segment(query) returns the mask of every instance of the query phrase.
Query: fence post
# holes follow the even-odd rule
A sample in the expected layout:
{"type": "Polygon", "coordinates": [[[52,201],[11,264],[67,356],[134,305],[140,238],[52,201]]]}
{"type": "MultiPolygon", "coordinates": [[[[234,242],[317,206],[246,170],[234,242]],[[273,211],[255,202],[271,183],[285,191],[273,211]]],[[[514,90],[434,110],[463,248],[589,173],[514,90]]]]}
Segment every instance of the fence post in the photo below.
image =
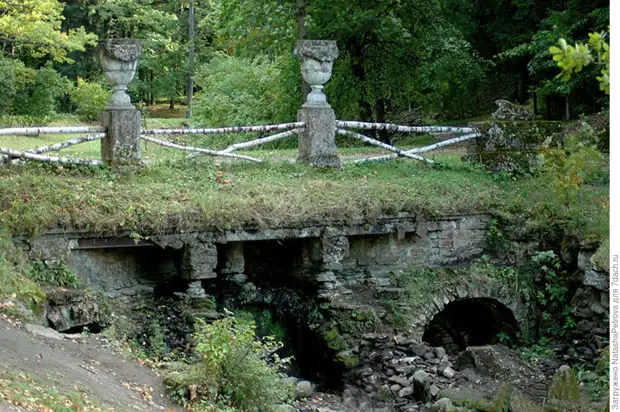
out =
{"type": "Polygon", "coordinates": [[[139,165],[141,161],[140,130],[140,112],[131,103],[130,97],[126,94],[127,86],[135,75],[141,48],[139,41],[130,39],[109,39],[104,41],[99,45],[98,54],[106,78],[113,88],[108,105],[102,115],[103,125],[107,127],[107,134],[101,141],[101,155],[104,162],[112,166],[139,165]]]}
{"type": "Polygon", "coordinates": [[[341,163],[336,150],[335,133],[336,120],[334,111],[327,102],[325,94],[322,92],[323,86],[331,77],[334,60],[338,57],[338,49],[335,41],[323,40],[298,40],[295,52],[300,62],[302,76],[312,89],[302,107],[298,112],[298,121],[305,123],[305,130],[299,134],[298,161],[314,167],[341,168],[341,163]]]}

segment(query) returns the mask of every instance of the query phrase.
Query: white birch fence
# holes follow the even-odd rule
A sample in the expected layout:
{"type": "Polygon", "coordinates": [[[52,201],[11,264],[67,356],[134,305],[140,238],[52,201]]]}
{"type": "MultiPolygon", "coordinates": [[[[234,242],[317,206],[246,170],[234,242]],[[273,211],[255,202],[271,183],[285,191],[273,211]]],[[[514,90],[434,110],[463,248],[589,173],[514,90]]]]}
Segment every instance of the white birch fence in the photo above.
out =
{"type": "MultiPolygon", "coordinates": [[[[231,152],[241,149],[245,149],[280,140],[290,137],[303,131],[304,123],[300,122],[269,125],[228,127],[207,129],[203,128],[191,129],[141,129],[141,139],[168,148],[192,152],[187,158],[190,159],[200,155],[220,156],[228,158],[253,162],[263,162],[259,159],[231,152]],[[183,145],[152,137],[150,135],[196,135],[262,132],[285,131],[276,134],[264,136],[250,141],[237,143],[222,150],[214,150],[205,148],[183,145]]],[[[94,127],[52,127],[30,128],[14,128],[0,129],[0,136],[33,136],[57,134],[97,133],[80,137],[51,145],[25,150],[17,150],[0,146],[0,164],[12,160],[17,161],[24,159],[51,163],[99,165],[102,161],[94,159],[75,158],[44,155],[44,153],[55,152],[82,143],[101,139],[105,137],[106,128],[101,126],[94,127]]]]}
{"type": "MultiPolygon", "coordinates": [[[[216,128],[175,129],[141,129],[141,139],[168,148],[191,152],[186,158],[190,159],[203,155],[216,156],[259,163],[264,160],[232,152],[239,150],[251,148],[267,143],[289,138],[304,131],[305,124],[300,122],[255,126],[243,126],[216,128]],[[279,132],[252,140],[233,144],[221,150],[183,145],[158,138],[152,136],[177,135],[198,135],[244,133],[252,132],[279,132]]],[[[349,137],[391,152],[393,154],[354,159],[352,163],[359,163],[388,160],[400,157],[408,158],[430,164],[434,162],[420,155],[447,146],[477,138],[481,135],[477,129],[470,127],[436,126],[410,126],[382,123],[374,123],[337,120],[336,125],[336,134],[349,137]],[[348,129],[375,130],[383,130],[404,133],[458,133],[464,135],[423,147],[405,150],[348,129]]],[[[0,146],[0,163],[22,159],[63,164],[74,164],[97,165],[101,164],[101,160],[81,158],[50,156],[45,153],[59,151],[75,145],[104,138],[106,130],[104,126],[84,127],[72,127],[10,128],[0,130],[0,136],[12,135],[33,136],[52,134],[90,134],[55,144],[26,150],[17,150],[0,146]]]]}
{"type": "Polygon", "coordinates": [[[344,121],[338,120],[336,123],[336,134],[347,136],[387,150],[395,154],[362,158],[353,160],[353,163],[361,163],[388,160],[400,157],[405,157],[421,161],[432,165],[433,161],[418,154],[425,153],[458,143],[475,139],[481,136],[480,132],[476,129],[471,127],[435,126],[407,126],[383,123],[372,123],[352,121],[344,121]],[[405,133],[460,133],[464,135],[427,146],[408,150],[403,150],[396,147],[364,135],[346,129],[383,130],[405,133]]]}

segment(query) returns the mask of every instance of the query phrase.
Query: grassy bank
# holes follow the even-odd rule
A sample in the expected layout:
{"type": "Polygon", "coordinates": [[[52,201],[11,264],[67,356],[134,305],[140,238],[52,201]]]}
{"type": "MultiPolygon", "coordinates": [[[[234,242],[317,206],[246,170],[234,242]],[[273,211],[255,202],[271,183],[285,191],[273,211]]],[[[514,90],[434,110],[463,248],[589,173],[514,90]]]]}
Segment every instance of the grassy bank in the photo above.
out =
{"type": "Polygon", "coordinates": [[[143,233],[172,230],[299,226],[318,222],[334,224],[345,223],[362,218],[370,221],[381,216],[402,213],[422,214],[428,216],[483,212],[519,213],[538,220],[559,219],[579,213],[579,231],[585,235],[604,236],[608,213],[608,186],[583,186],[577,202],[566,207],[556,201],[551,181],[547,176],[514,180],[502,178],[459,161],[453,157],[440,160],[440,166],[430,168],[407,160],[348,166],[342,171],[321,171],[286,162],[265,164],[217,163],[205,158],[189,162],[177,162],[146,167],[136,175],[120,175],[107,168],[62,167],[37,164],[0,168],[0,226],[15,234],[34,234],[57,228],[79,228],[102,234],[112,234],[127,230],[143,233]]]}

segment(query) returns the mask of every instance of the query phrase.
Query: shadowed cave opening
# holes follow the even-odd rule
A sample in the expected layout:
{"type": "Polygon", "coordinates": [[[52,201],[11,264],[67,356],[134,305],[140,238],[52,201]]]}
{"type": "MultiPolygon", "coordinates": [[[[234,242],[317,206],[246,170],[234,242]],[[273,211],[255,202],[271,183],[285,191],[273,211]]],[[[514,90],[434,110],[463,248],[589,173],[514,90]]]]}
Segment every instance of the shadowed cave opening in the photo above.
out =
{"type": "Polygon", "coordinates": [[[498,343],[511,344],[517,343],[519,332],[519,325],[512,311],[499,301],[489,298],[469,298],[454,301],[446,305],[444,309],[435,315],[424,331],[423,340],[432,346],[440,346],[445,348],[448,353],[457,353],[469,346],[479,346],[498,343]]]}

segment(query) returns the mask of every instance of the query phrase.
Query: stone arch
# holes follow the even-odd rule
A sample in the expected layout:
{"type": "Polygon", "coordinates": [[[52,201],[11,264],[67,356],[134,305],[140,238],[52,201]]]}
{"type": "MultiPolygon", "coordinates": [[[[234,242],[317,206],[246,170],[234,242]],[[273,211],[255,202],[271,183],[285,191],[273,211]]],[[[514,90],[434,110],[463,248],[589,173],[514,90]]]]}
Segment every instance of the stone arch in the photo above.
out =
{"type": "Polygon", "coordinates": [[[533,307],[523,300],[514,287],[501,280],[484,277],[474,277],[461,280],[457,283],[450,285],[427,300],[427,303],[416,309],[416,315],[410,327],[410,333],[417,342],[423,342],[424,332],[434,318],[448,306],[455,302],[462,301],[473,303],[480,303],[482,308],[491,304],[497,305],[499,311],[504,313],[506,317],[514,319],[517,339],[530,334],[533,307]]]}
{"type": "Polygon", "coordinates": [[[464,350],[469,346],[479,346],[501,342],[517,342],[519,334],[519,324],[511,310],[497,300],[490,298],[474,298],[455,299],[448,304],[432,318],[424,330],[423,341],[433,346],[441,346],[451,353],[455,353],[464,350]]]}

